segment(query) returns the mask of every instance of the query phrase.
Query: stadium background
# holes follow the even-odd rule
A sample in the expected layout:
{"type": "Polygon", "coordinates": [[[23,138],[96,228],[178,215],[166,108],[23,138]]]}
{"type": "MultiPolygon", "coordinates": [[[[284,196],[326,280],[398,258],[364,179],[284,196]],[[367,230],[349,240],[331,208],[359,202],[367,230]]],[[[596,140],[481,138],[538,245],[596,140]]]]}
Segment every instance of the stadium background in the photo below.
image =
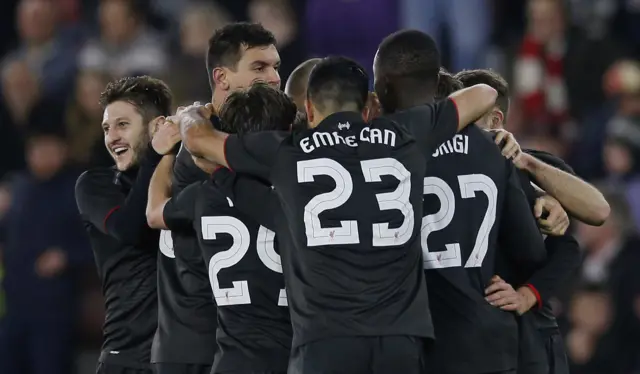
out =
{"type": "MultiPolygon", "coordinates": [[[[0,4],[0,53],[2,57],[0,89],[0,244],[18,255],[0,257],[0,276],[11,272],[22,296],[13,302],[0,300],[0,307],[19,313],[39,328],[57,325],[56,313],[75,313],[73,325],[79,373],[92,372],[100,345],[103,305],[91,251],[75,215],[76,209],[68,191],[54,188],[90,165],[111,165],[102,142],[101,124],[102,112],[96,101],[107,80],[127,75],[151,74],[165,79],[173,89],[177,105],[210,98],[203,56],[212,30],[232,20],[250,20],[262,23],[276,35],[283,62],[282,81],[297,64],[309,57],[340,53],[355,58],[370,70],[377,44],[387,34],[404,27],[419,28],[438,37],[449,70],[491,67],[504,75],[511,84],[512,106],[507,126],[525,146],[546,150],[565,158],[582,177],[600,186],[613,209],[611,221],[598,229],[572,224],[584,248],[584,262],[574,280],[568,283],[554,302],[575,374],[600,373],[615,365],[617,346],[637,347],[640,371],[640,243],[634,237],[640,222],[640,0],[527,0],[222,0],[214,1],[164,0],[3,0],[0,4]],[[49,289],[68,283],[68,297],[52,300],[46,297],[49,289]],[[50,225],[41,217],[53,217],[64,224],[50,225]],[[64,136],[64,144],[51,139],[64,136]]],[[[0,334],[9,322],[0,318],[0,334]]]]}

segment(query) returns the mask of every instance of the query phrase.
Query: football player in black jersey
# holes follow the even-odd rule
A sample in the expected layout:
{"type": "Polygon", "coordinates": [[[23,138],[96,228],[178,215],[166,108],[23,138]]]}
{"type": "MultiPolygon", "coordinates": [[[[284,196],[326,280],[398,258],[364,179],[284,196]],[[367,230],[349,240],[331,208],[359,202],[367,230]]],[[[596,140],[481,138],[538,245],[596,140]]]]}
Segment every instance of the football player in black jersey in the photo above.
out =
{"type": "MultiPolygon", "coordinates": [[[[164,161],[157,169],[149,191],[155,195],[162,195],[159,201],[163,208],[161,219],[171,231],[190,230],[196,231],[202,258],[208,267],[213,297],[218,306],[219,326],[216,341],[220,348],[215,358],[212,373],[286,373],[292,338],[291,326],[280,257],[276,250],[274,233],[235,209],[234,202],[219,192],[211,182],[195,183],[170,198],[169,190],[156,183],[157,176],[170,174],[170,164],[163,165],[164,161]]],[[[284,93],[262,84],[256,84],[245,91],[239,91],[231,94],[221,110],[220,129],[241,136],[247,133],[263,130],[288,130],[296,115],[296,106],[284,93]]],[[[208,164],[203,160],[198,160],[199,165],[208,164]]]]}
{"type": "MultiPolygon", "coordinates": [[[[601,193],[592,186],[576,177],[572,169],[560,159],[547,153],[528,149],[524,149],[513,161],[518,168],[523,187],[533,195],[530,199],[543,232],[550,234],[545,241],[549,257],[545,265],[528,278],[510,276],[512,283],[520,286],[517,291],[522,301],[518,310],[520,314],[537,304],[531,315],[525,315],[521,321],[522,328],[529,332],[529,327],[534,327],[539,337],[522,336],[521,339],[528,339],[538,346],[538,351],[545,351],[546,361],[536,362],[537,355],[527,350],[522,351],[520,373],[543,373],[560,374],[569,373],[565,350],[549,301],[558,287],[565,283],[580,263],[580,251],[577,243],[572,236],[564,233],[568,225],[562,225],[558,228],[553,225],[551,214],[547,217],[541,218],[542,208],[548,209],[540,199],[536,201],[531,182],[539,186],[556,198],[571,215],[588,224],[599,225],[605,221],[609,213],[609,206],[601,193]]],[[[472,85],[480,83],[489,84],[498,91],[498,98],[492,111],[479,121],[479,125],[487,129],[502,129],[506,120],[509,107],[509,92],[507,82],[498,74],[489,70],[471,70],[459,72],[456,76],[464,85],[472,85]]],[[[487,290],[492,293],[489,298],[497,307],[508,303],[504,288],[494,285],[487,290]]],[[[511,135],[503,133],[510,142],[516,141],[511,135]]],[[[535,345],[529,349],[535,351],[535,345]]],[[[510,270],[517,273],[517,269],[510,270]]]]}
{"type": "Polygon", "coordinates": [[[307,91],[308,81],[311,71],[321,60],[320,58],[313,58],[305,61],[296,67],[289,76],[285,86],[285,93],[295,102],[298,111],[305,112],[305,102],[307,95],[307,91]]]}
{"type": "MultiPolygon", "coordinates": [[[[196,232],[189,227],[187,230],[175,230],[163,232],[167,239],[173,238],[173,249],[158,259],[159,289],[159,325],[152,351],[152,361],[159,374],[208,372],[215,355],[216,310],[211,291],[208,274],[197,241],[196,232]]],[[[279,89],[280,81],[278,70],[280,61],[273,34],[260,25],[251,23],[233,23],[217,30],[209,41],[207,60],[209,79],[213,92],[211,102],[218,109],[231,92],[250,86],[253,82],[263,81],[279,89]]],[[[177,157],[171,173],[153,176],[158,185],[171,186],[172,196],[177,196],[179,192],[191,183],[205,179],[207,175],[194,164],[189,153],[182,148],[177,157]]],[[[151,191],[147,212],[149,223],[154,228],[167,229],[162,214],[164,199],[151,191]]],[[[167,156],[159,169],[164,170],[174,162],[174,156],[167,156]]]]}
{"type": "MultiPolygon", "coordinates": [[[[436,337],[434,348],[427,360],[427,364],[434,373],[499,373],[516,372],[518,353],[518,330],[514,316],[492,307],[485,299],[484,291],[493,275],[497,248],[508,251],[509,257],[524,267],[533,269],[545,259],[544,245],[533,218],[522,219],[530,210],[512,163],[503,157],[488,134],[473,124],[437,145],[434,153],[425,148],[424,157],[430,159],[424,181],[424,213],[421,236],[424,264],[436,337]]],[[[420,103],[432,103],[438,88],[440,64],[438,51],[431,37],[418,31],[399,31],[385,38],[379,47],[374,63],[375,87],[384,113],[405,109],[420,103]]],[[[416,122],[409,129],[421,138],[422,127],[430,125],[416,122]]],[[[456,116],[441,116],[437,121],[456,122],[456,116]]],[[[433,105],[434,110],[446,104],[446,100],[433,105]]]]}
{"type": "Polygon", "coordinates": [[[195,106],[181,112],[177,119],[181,124],[184,143],[194,156],[205,158],[239,172],[251,174],[273,184],[282,204],[292,244],[281,249],[294,334],[290,372],[396,372],[411,373],[421,371],[423,345],[421,339],[432,337],[432,327],[428,317],[428,298],[420,265],[421,256],[415,221],[421,214],[421,182],[424,171],[424,159],[402,126],[385,119],[376,120],[369,127],[364,120],[368,114],[368,78],[361,66],[345,57],[324,58],[313,70],[309,79],[306,108],[310,128],[293,134],[270,132],[248,134],[243,137],[224,134],[204,126],[203,108],[195,106]]]}
{"type": "Polygon", "coordinates": [[[90,169],[78,178],[75,191],[78,208],[90,237],[105,299],[106,317],[103,329],[104,340],[98,366],[97,373],[151,373],[149,362],[151,344],[157,325],[156,260],[158,249],[158,233],[147,226],[145,212],[149,182],[155,167],[160,162],[161,154],[171,149],[174,143],[179,140],[179,134],[174,132],[168,138],[168,143],[155,145],[155,150],[149,143],[151,134],[159,127],[163,126],[164,116],[170,113],[172,97],[168,88],[162,81],[146,76],[131,78],[124,78],[109,84],[101,96],[101,103],[104,108],[103,128],[106,147],[116,163],[114,168],[90,169]]]}

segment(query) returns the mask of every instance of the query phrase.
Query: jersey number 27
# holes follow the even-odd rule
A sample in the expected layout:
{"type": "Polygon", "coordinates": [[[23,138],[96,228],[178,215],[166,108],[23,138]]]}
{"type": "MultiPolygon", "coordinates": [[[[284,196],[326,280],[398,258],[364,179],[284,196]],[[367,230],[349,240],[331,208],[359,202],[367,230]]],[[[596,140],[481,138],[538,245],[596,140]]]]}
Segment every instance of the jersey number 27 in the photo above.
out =
{"type": "MultiPolygon", "coordinates": [[[[445,244],[446,251],[430,252],[427,243],[429,235],[433,232],[445,229],[452,222],[456,209],[456,200],[452,188],[443,180],[437,177],[425,177],[423,194],[435,194],[440,201],[440,209],[436,213],[424,216],[422,220],[421,236],[424,265],[424,269],[436,269],[462,266],[460,243],[445,244]]],[[[493,180],[487,176],[482,174],[458,175],[458,182],[462,199],[474,198],[477,192],[483,192],[488,197],[488,206],[477,234],[474,246],[468,259],[463,266],[467,268],[474,267],[481,267],[488,250],[489,235],[495,223],[497,206],[498,190],[493,180]]]]}

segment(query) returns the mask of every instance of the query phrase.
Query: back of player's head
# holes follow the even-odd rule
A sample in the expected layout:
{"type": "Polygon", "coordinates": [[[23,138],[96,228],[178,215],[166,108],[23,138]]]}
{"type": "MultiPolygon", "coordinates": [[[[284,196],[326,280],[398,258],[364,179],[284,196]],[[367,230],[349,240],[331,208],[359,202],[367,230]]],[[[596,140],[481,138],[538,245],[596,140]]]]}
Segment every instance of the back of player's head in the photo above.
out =
{"type": "Polygon", "coordinates": [[[215,89],[215,84],[213,78],[213,72],[215,68],[224,67],[235,71],[239,62],[242,57],[245,50],[260,47],[267,47],[276,44],[275,36],[261,25],[256,23],[239,22],[227,25],[215,31],[214,35],[210,38],[207,53],[206,60],[209,82],[212,88],[215,89]]]}
{"type": "Polygon", "coordinates": [[[295,105],[291,99],[281,91],[262,83],[257,83],[246,90],[236,91],[229,95],[222,107],[220,112],[221,128],[225,132],[241,134],[251,132],[274,130],[288,131],[297,115],[297,110],[295,105]]]}
{"type": "Polygon", "coordinates": [[[109,105],[115,102],[122,101],[133,105],[143,118],[145,123],[158,116],[167,116],[171,115],[172,101],[172,94],[166,83],[161,80],[148,76],[138,76],[136,77],[126,77],[108,83],[105,89],[101,94],[100,99],[100,103],[104,110],[109,105]]]}
{"type": "MultiPolygon", "coordinates": [[[[363,67],[353,60],[339,56],[330,56],[322,59],[312,70],[309,77],[307,95],[307,102],[320,113],[327,115],[341,111],[354,111],[361,112],[365,109],[368,99],[368,92],[369,78],[363,67]]],[[[306,113],[309,114],[309,108],[306,113]]]]}
{"type": "Polygon", "coordinates": [[[456,78],[444,68],[440,68],[438,84],[436,94],[436,99],[443,99],[447,97],[453,93],[464,88],[462,82],[456,78]]]}
{"type": "Polygon", "coordinates": [[[306,98],[309,78],[311,71],[321,60],[320,58],[312,58],[298,65],[290,75],[285,86],[285,93],[293,99],[300,111],[304,111],[304,102],[306,98]]]}
{"type": "Polygon", "coordinates": [[[374,62],[374,69],[375,89],[383,107],[387,111],[394,108],[388,108],[399,96],[411,94],[415,96],[431,96],[435,94],[441,62],[440,53],[434,40],[429,35],[417,30],[401,30],[386,37],[379,46],[374,62]]]}
{"type": "Polygon", "coordinates": [[[461,81],[464,87],[470,87],[477,84],[486,84],[493,88],[498,92],[498,96],[496,102],[497,107],[503,112],[506,118],[509,108],[509,86],[505,79],[493,70],[487,69],[477,69],[475,70],[464,70],[457,73],[454,77],[461,81]]]}

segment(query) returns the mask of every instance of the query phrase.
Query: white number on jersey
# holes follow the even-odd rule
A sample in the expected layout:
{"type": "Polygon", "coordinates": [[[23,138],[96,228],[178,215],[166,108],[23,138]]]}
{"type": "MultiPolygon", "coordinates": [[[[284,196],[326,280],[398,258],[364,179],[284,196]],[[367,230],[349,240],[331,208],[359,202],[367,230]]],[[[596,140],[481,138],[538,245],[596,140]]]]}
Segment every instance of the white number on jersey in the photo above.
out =
{"type": "MultiPolygon", "coordinates": [[[[236,218],[228,216],[220,216],[216,217],[202,217],[201,222],[203,240],[217,240],[217,234],[225,233],[232,236],[233,243],[230,249],[215,254],[209,261],[209,275],[214,296],[218,306],[238,305],[251,303],[247,280],[232,281],[233,287],[224,289],[219,286],[218,274],[220,270],[234,266],[245,256],[249,249],[251,239],[249,231],[245,224],[236,218]]],[[[256,244],[257,254],[266,267],[278,273],[282,273],[282,269],[280,256],[276,252],[274,246],[275,233],[261,226],[259,230],[256,244]]],[[[277,305],[282,306],[287,306],[286,290],[282,289],[279,293],[277,305]]]]}
{"type": "Polygon", "coordinates": [[[171,231],[167,230],[161,230],[160,234],[159,243],[159,248],[162,254],[170,258],[175,258],[175,254],[174,251],[172,238],[171,231]]]}
{"type": "MultiPolygon", "coordinates": [[[[304,220],[308,246],[356,244],[360,243],[357,220],[346,220],[340,221],[340,227],[326,228],[322,227],[318,216],[326,210],[338,208],[348,201],[353,191],[353,181],[348,171],[336,161],[326,158],[320,158],[312,160],[301,161],[297,162],[297,175],[299,183],[313,182],[315,177],[320,175],[327,176],[334,180],[336,187],[332,191],[318,195],[311,199],[304,208],[304,220]]],[[[403,245],[410,240],[415,222],[410,197],[411,186],[410,173],[400,162],[392,158],[383,158],[360,162],[365,182],[380,182],[382,176],[392,176],[399,180],[399,185],[394,192],[376,194],[377,199],[380,210],[399,210],[405,218],[399,228],[389,229],[389,223],[379,223],[373,224],[373,233],[372,244],[376,247],[403,245]]]]}
{"type": "MultiPolygon", "coordinates": [[[[450,224],[455,214],[456,203],[454,193],[450,186],[442,179],[435,177],[425,177],[424,182],[424,194],[433,194],[437,196],[441,205],[438,212],[423,217],[421,233],[424,265],[424,269],[436,269],[462,266],[460,243],[445,244],[446,251],[430,252],[427,243],[429,234],[436,231],[442,230],[450,224]]],[[[475,197],[476,192],[483,192],[488,197],[488,206],[477,235],[473,249],[464,267],[481,267],[488,250],[488,241],[491,230],[495,223],[496,217],[498,189],[492,179],[482,174],[458,175],[459,188],[463,199],[475,197]]]]}

